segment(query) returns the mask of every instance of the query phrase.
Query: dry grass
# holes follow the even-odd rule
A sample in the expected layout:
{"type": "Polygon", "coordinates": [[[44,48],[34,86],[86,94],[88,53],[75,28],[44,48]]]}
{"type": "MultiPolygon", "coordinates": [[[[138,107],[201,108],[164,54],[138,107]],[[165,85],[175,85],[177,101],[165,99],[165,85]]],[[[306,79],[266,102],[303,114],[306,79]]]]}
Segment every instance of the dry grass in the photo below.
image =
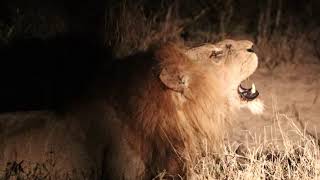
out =
{"type": "Polygon", "coordinates": [[[62,173],[57,166],[55,167],[54,161],[46,161],[42,163],[23,161],[16,162],[18,161],[6,162],[6,168],[0,171],[0,180],[35,180],[33,179],[42,180],[94,180],[99,179],[99,177],[96,170],[94,169],[83,170],[75,169],[69,172],[62,173]]]}
{"type": "Polygon", "coordinates": [[[254,137],[243,144],[237,144],[229,142],[225,145],[224,151],[222,154],[210,155],[209,153],[199,159],[194,166],[194,179],[241,179],[245,180],[254,179],[320,179],[320,152],[317,138],[311,134],[306,130],[301,130],[299,123],[295,124],[291,118],[284,114],[275,113],[275,117],[274,119],[275,125],[270,129],[271,133],[264,133],[263,137],[251,136],[254,137]],[[286,131],[282,129],[280,121],[284,120],[291,122],[292,130],[286,131]],[[281,137],[280,139],[275,137],[281,137]]]}
{"type": "Polygon", "coordinates": [[[289,21],[292,17],[281,16],[281,4],[276,7],[267,6],[261,9],[253,23],[248,23],[248,21],[242,21],[236,24],[233,20],[239,17],[233,12],[234,4],[233,0],[214,2],[204,1],[205,7],[200,10],[193,12],[193,16],[183,16],[180,14],[188,14],[188,11],[183,13],[181,9],[182,4],[175,3],[161,7],[149,14],[142,2],[138,3],[132,3],[125,1],[110,9],[106,14],[105,22],[106,32],[106,43],[114,49],[114,54],[119,57],[130,55],[138,51],[145,50],[151,46],[163,43],[169,41],[179,41],[188,45],[190,44],[208,42],[215,42],[225,38],[238,39],[250,39],[256,43],[261,65],[266,66],[271,69],[283,63],[317,63],[319,60],[319,43],[320,29],[312,26],[303,28],[305,29],[298,28],[296,23],[289,21]],[[213,23],[210,19],[210,14],[217,14],[217,18],[213,23]]]}
{"type": "Polygon", "coordinates": [[[0,18],[0,43],[4,43],[6,44],[17,39],[22,38],[30,37],[44,39],[52,37],[62,32],[66,32],[65,22],[61,16],[46,16],[42,15],[37,12],[29,11],[21,11],[18,7],[12,14],[10,18],[10,22],[4,22],[0,18]]]}
{"type": "MultiPolygon", "coordinates": [[[[270,132],[265,132],[263,137],[257,137],[253,135],[241,144],[233,142],[226,142],[223,153],[219,154],[215,154],[207,152],[200,157],[193,163],[192,170],[192,179],[241,179],[245,180],[258,179],[320,179],[320,150],[318,144],[317,137],[309,133],[304,126],[302,129],[300,123],[295,124],[293,119],[284,114],[275,112],[274,117],[274,125],[270,128],[270,132]],[[287,131],[282,128],[280,122],[284,120],[290,122],[292,130],[287,131]]],[[[100,170],[90,170],[82,171],[76,169],[69,173],[61,174],[55,165],[58,160],[55,156],[54,152],[49,152],[46,161],[42,163],[37,163],[24,161],[16,162],[7,162],[6,168],[0,171],[0,179],[64,179],[99,179],[97,173],[100,170]]],[[[165,176],[165,171],[156,178],[161,179],[165,176]]]]}
{"type": "MultiPolygon", "coordinates": [[[[116,56],[121,57],[133,54],[138,51],[147,49],[152,45],[156,45],[171,40],[175,41],[186,40],[186,44],[209,42],[213,42],[227,38],[237,39],[242,38],[248,38],[256,42],[259,51],[260,63],[267,66],[271,69],[281,63],[287,63],[314,62],[319,61],[320,57],[319,43],[320,31],[319,27],[311,22],[306,25],[290,14],[286,15],[282,6],[281,2],[271,5],[271,0],[260,3],[260,10],[254,13],[256,15],[248,19],[247,16],[239,14],[235,12],[237,1],[233,0],[224,0],[212,1],[204,0],[198,3],[191,1],[186,1],[182,3],[177,1],[173,2],[162,1],[158,2],[159,6],[153,8],[144,1],[133,2],[124,0],[116,3],[112,3],[110,7],[106,7],[104,20],[105,26],[105,44],[112,47],[116,56]]],[[[63,15],[59,16],[46,16],[36,12],[24,11],[17,9],[12,14],[9,24],[4,22],[0,18],[0,43],[6,43],[18,38],[28,36],[42,38],[50,37],[63,32],[67,32],[67,21],[63,15]]],[[[251,10],[258,7],[252,6],[251,10]]]]}
{"type": "Polygon", "coordinates": [[[97,173],[94,169],[87,170],[83,170],[75,169],[69,172],[63,173],[56,167],[55,168],[55,163],[56,159],[52,159],[52,153],[47,157],[51,158],[42,163],[30,162],[26,161],[22,161],[16,162],[18,161],[7,162],[5,169],[0,172],[0,180],[35,180],[33,179],[42,180],[92,180],[99,179],[97,173]]]}
{"type": "Polygon", "coordinates": [[[121,57],[130,55],[138,51],[145,50],[151,45],[156,44],[163,43],[169,40],[175,40],[179,39],[179,36],[183,29],[184,21],[178,18],[177,15],[176,10],[174,5],[167,8],[158,9],[158,10],[150,15],[146,15],[143,5],[138,3],[131,3],[126,1],[117,7],[111,9],[106,15],[106,36],[107,44],[113,48],[116,56],[121,57]]]}
{"type": "Polygon", "coordinates": [[[243,155],[239,155],[237,151],[231,151],[227,147],[224,154],[219,156],[220,160],[214,160],[210,156],[201,158],[195,167],[196,179],[318,179],[320,167],[319,151],[312,140],[305,140],[304,145],[287,144],[286,149],[282,150],[278,149],[275,145],[271,144],[268,146],[261,145],[257,147],[248,149],[243,155]]]}

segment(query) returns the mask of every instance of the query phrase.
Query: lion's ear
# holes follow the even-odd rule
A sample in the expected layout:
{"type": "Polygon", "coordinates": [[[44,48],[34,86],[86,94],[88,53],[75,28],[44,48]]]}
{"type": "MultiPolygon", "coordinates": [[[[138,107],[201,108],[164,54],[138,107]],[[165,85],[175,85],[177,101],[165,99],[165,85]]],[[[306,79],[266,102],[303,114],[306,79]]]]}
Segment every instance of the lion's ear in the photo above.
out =
{"type": "Polygon", "coordinates": [[[183,92],[188,88],[189,82],[189,76],[180,71],[176,68],[170,67],[166,67],[168,68],[163,68],[161,72],[159,77],[163,84],[174,91],[183,92]]]}

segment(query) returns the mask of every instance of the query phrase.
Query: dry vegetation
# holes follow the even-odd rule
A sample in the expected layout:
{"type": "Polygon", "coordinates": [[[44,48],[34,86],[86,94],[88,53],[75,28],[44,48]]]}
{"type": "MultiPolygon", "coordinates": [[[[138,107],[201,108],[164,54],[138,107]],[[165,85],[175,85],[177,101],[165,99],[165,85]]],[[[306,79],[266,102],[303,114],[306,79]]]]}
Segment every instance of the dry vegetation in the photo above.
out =
{"type": "MultiPolygon", "coordinates": [[[[209,155],[199,158],[199,160],[196,164],[194,170],[196,179],[319,179],[320,173],[320,154],[318,141],[307,132],[306,131],[302,131],[292,122],[293,130],[284,132],[278,123],[271,129],[275,132],[278,131],[281,135],[281,139],[266,135],[263,137],[253,137],[243,144],[227,143],[223,153],[213,157],[209,155]],[[292,140],[292,136],[296,136],[296,140],[292,140]]],[[[284,114],[277,114],[274,121],[278,121],[281,118],[285,118],[289,121],[291,120],[284,114]]]]}
{"type": "Polygon", "coordinates": [[[52,154],[48,154],[48,158],[46,161],[42,163],[38,163],[23,161],[16,162],[16,161],[11,162],[7,162],[6,169],[1,172],[0,177],[1,180],[32,180],[36,179],[39,180],[56,180],[60,179],[69,180],[80,180],[99,179],[97,175],[95,170],[86,170],[86,171],[74,169],[74,170],[68,173],[61,173],[61,171],[55,167],[55,163],[56,159],[55,160],[53,152],[52,154]]]}
{"type": "MultiPolygon", "coordinates": [[[[285,114],[275,113],[274,120],[274,126],[267,129],[273,133],[267,133],[262,137],[256,137],[248,132],[248,139],[241,144],[234,142],[227,141],[224,147],[224,151],[220,154],[214,154],[210,152],[203,154],[193,163],[193,167],[191,175],[192,179],[206,180],[211,179],[241,179],[245,180],[254,179],[320,179],[320,151],[318,142],[316,137],[315,137],[305,130],[301,130],[300,124],[296,124],[285,114]],[[292,130],[288,131],[284,131],[279,122],[283,119],[291,122],[292,130]],[[277,138],[277,134],[280,134],[281,139],[277,138]],[[295,140],[293,140],[292,136],[295,136],[295,140]]],[[[38,163],[23,161],[15,162],[7,162],[6,168],[0,172],[0,180],[15,179],[41,179],[45,180],[54,179],[84,179],[100,179],[95,169],[83,171],[76,169],[68,173],[61,174],[55,165],[59,159],[55,156],[54,152],[48,152],[46,161],[38,163]]],[[[162,179],[167,172],[162,172],[154,179],[162,179]]]]}
{"type": "MultiPolygon", "coordinates": [[[[209,152],[200,156],[193,166],[192,179],[206,180],[209,179],[241,179],[245,180],[252,179],[319,179],[320,175],[320,152],[317,140],[305,131],[302,131],[293,123],[294,131],[288,132],[283,132],[280,126],[276,125],[273,127],[273,131],[278,131],[282,134],[282,139],[271,138],[266,136],[264,137],[254,138],[247,141],[240,145],[233,142],[227,142],[224,148],[223,154],[213,154],[209,152]],[[290,138],[293,134],[299,137],[295,142],[290,138]]],[[[83,171],[75,170],[66,174],[62,174],[54,167],[57,160],[52,152],[44,163],[34,163],[22,161],[18,162],[8,162],[6,169],[1,172],[0,179],[68,179],[99,179],[95,170],[87,171],[83,171]]],[[[289,118],[284,114],[278,114],[276,118],[289,118]]],[[[163,179],[165,172],[158,175],[155,179],[163,179]]]]}
{"type": "MultiPolygon", "coordinates": [[[[250,39],[256,43],[260,59],[263,65],[273,68],[281,63],[314,63],[315,59],[320,60],[320,31],[319,24],[312,22],[314,12],[316,7],[313,7],[316,2],[315,0],[311,0],[304,4],[300,14],[295,14],[294,9],[289,9],[283,4],[288,3],[287,0],[270,0],[259,2],[254,1],[250,4],[245,0],[221,0],[215,1],[203,0],[196,2],[190,0],[184,1],[173,1],[166,0],[150,3],[152,1],[142,0],[137,2],[129,1],[121,1],[109,0],[105,12],[104,22],[105,44],[112,47],[116,56],[121,57],[129,55],[140,50],[144,50],[153,45],[156,45],[168,41],[178,41],[191,45],[195,43],[212,42],[227,38],[238,39],[250,39]]],[[[62,15],[57,14],[53,15],[43,14],[43,11],[32,11],[17,8],[11,12],[12,16],[6,21],[0,20],[0,44],[7,43],[13,40],[25,37],[33,37],[45,39],[56,35],[62,33],[68,32],[68,20],[62,15]]]]}
{"type": "Polygon", "coordinates": [[[126,56],[140,50],[144,50],[155,44],[160,44],[169,40],[178,41],[191,45],[195,43],[212,42],[227,38],[240,39],[250,39],[256,43],[261,64],[265,65],[269,68],[272,69],[281,63],[318,63],[316,61],[320,59],[319,52],[320,31],[319,27],[311,23],[307,25],[302,24],[300,20],[289,14],[285,14],[286,9],[282,5],[281,0],[276,2],[269,0],[264,3],[260,4],[260,9],[257,16],[250,19],[242,18],[240,14],[236,14],[234,10],[237,4],[235,0],[205,1],[205,0],[195,4],[191,2],[170,4],[164,5],[150,13],[145,10],[147,6],[142,3],[130,3],[125,1],[109,11],[106,15],[106,38],[107,44],[114,47],[116,56],[126,56]],[[191,10],[186,7],[192,6],[191,10]]]}

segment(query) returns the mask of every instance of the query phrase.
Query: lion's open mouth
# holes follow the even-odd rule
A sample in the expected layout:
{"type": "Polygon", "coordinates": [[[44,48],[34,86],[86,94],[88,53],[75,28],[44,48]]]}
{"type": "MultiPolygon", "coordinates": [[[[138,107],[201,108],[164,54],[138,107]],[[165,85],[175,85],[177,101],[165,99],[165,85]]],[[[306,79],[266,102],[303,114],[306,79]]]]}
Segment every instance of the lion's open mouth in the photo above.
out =
{"type": "Polygon", "coordinates": [[[245,101],[251,101],[255,99],[259,96],[259,92],[256,89],[254,84],[252,84],[251,88],[245,88],[240,84],[238,87],[238,93],[241,99],[245,101]]]}

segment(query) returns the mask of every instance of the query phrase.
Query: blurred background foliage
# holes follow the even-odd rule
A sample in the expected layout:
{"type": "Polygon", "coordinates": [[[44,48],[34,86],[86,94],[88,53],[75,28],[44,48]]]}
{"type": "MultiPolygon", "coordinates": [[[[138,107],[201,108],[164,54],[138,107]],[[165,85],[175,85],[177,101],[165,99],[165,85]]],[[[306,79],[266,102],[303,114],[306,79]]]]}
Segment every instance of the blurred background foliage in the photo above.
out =
{"type": "Polygon", "coordinates": [[[138,51],[147,49],[152,44],[159,44],[169,41],[178,41],[190,45],[195,43],[214,42],[225,38],[240,39],[248,39],[254,41],[258,46],[261,62],[271,68],[281,63],[317,62],[320,58],[320,10],[320,0],[308,0],[304,1],[296,0],[201,0],[197,1],[191,0],[140,0],[136,1],[124,0],[100,0],[64,1],[60,0],[50,1],[31,0],[27,2],[15,0],[16,1],[5,1],[0,4],[0,41],[3,46],[17,39],[29,37],[45,39],[62,34],[66,34],[89,38],[108,47],[112,47],[116,56],[121,57],[129,55],[138,51]]]}

